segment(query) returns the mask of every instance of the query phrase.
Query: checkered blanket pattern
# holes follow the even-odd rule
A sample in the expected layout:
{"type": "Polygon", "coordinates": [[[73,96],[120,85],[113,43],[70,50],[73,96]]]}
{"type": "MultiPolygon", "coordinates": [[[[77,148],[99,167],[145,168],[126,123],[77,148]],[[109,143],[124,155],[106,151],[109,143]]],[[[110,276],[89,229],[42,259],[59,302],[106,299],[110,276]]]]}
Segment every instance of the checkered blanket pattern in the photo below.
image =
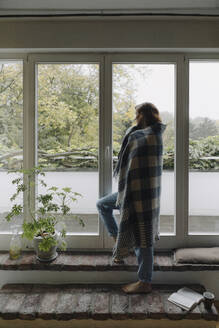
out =
{"type": "Polygon", "coordinates": [[[132,132],[129,136],[127,144],[122,154],[119,172],[118,194],[117,203],[120,207],[120,221],[118,237],[113,253],[113,257],[121,259],[129,255],[129,250],[134,247],[140,247],[144,248],[152,246],[155,241],[159,239],[159,224],[160,202],[163,146],[162,134],[166,127],[163,123],[157,123],[149,127],[132,132]]]}

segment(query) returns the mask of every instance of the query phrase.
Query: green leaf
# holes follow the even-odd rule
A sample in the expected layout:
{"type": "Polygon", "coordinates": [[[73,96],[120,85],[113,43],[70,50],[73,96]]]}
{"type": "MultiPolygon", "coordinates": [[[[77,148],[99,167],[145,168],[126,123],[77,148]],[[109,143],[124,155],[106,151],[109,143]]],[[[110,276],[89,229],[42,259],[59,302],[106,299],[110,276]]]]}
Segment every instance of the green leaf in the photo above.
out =
{"type": "Polygon", "coordinates": [[[66,193],[70,193],[71,192],[71,188],[67,187],[61,189],[66,193]]]}
{"type": "Polygon", "coordinates": [[[23,207],[20,205],[15,204],[15,206],[14,204],[11,210],[8,214],[9,215],[6,215],[5,219],[9,222],[12,218],[17,216],[21,214],[22,213],[23,207]]]}
{"type": "Polygon", "coordinates": [[[53,186],[47,190],[50,190],[55,192],[59,189],[57,187],[53,186]]]}
{"type": "Polygon", "coordinates": [[[57,245],[57,242],[55,238],[50,236],[46,237],[45,236],[39,244],[39,248],[40,250],[45,252],[50,251],[50,250],[53,246],[57,245]]]}
{"type": "Polygon", "coordinates": [[[17,178],[17,179],[12,180],[12,184],[19,184],[22,179],[21,178],[17,178]]]}

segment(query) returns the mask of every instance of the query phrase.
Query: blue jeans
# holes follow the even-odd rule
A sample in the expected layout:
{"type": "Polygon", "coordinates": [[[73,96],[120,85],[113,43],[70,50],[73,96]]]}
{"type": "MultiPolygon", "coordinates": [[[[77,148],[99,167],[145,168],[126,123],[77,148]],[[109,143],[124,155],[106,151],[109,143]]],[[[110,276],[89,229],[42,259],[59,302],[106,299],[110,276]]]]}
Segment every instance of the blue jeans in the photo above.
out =
{"type": "MultiPolygon", "coordinates": [[[[118,233],[118,227],[117,223],[113,214],[113,209],[120,209],[116,205],[116,201],[118,193],[117,192],[108,195],[98,200],[96,205],[101,219],[106,227],[107,230],[110,236],[116,238],[118,233]]],[[[137,258],[138,264],[138,277],[140,281],[147,282],[152,282],[153,266],[153,247],[143,248],[138,247],[134,249],[137,258]]]]}

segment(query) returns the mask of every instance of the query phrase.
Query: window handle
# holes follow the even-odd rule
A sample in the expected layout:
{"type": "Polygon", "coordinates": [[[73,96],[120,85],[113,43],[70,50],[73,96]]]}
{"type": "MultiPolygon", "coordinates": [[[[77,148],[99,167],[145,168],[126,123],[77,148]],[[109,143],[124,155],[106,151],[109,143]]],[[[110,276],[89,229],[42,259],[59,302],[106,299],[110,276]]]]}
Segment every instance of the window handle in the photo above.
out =
{"type": "Polygon", "coordinates": [[[110,146],[106,146],[105,151],[105,159],[108,160],[110,159],[110,146]]]}

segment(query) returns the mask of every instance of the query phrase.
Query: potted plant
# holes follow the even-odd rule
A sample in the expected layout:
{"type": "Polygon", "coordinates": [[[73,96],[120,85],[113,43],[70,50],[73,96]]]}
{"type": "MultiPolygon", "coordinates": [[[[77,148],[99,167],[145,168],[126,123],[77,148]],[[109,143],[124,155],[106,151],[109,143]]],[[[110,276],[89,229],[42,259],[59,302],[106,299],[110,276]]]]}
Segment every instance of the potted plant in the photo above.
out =
{"type": "MultiPolygon", "coordinates": [[[[22,237],[33,241],[37,257],[41,261],[53,261],[57,256],[57,247],[59,246],[61,250],[66,250],[66,241],[65,243],[66,230],[64,222],[65,217],[69,214],[70,210],[69,206],[71,202],[75,202],[81,194],[72,191],[71,188],[66,187],[61,189],[55,186],[49,188],[41,176],[45,176],[45,174],[40,167],[35,167],[30,170],[19,170],[15,172],[21,175],[12,181],[12,184],[16,185],[16,191],[10,199],[13,203],[18,198],[22,192],[26,192],[26,201],[22,205],[17,203],[13,204],[11,210],[5,218],[9,221],[23,214],[25,208],[27,209],[31,219],[23,222],[22,227],[23,232],[22,237]],[[30,195],[31,187],[35,187],[35,176],[39,177],[38,181],[44,188],[45,192],[40,194],[36,197],[37,203],[37,208],[33,210],[30,204],[30,195]]],[[[84,226],[84,222],[80,217],[73,215],[73,219],[77,220],[80,225],[84,226]]]]}

